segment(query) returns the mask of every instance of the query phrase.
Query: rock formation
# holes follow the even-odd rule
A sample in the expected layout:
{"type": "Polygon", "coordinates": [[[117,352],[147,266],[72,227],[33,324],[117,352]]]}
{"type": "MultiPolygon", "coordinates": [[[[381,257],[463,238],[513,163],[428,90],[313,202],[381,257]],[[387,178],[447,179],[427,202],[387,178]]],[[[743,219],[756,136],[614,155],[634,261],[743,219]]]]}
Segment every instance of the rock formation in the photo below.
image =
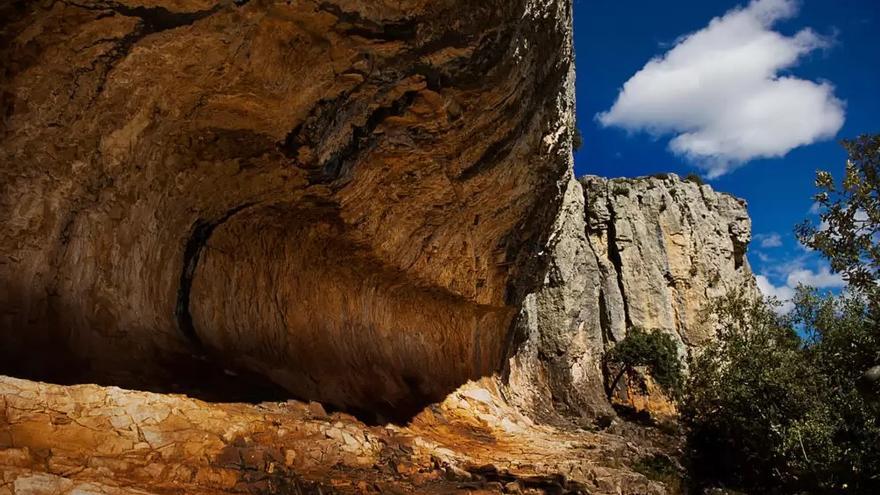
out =
{"type": "Polygon", "coordinates": [[[236,375],[243,391],[270,382],[299,397],[382,415],[416,412],[466,381],[498,371],[507,356],[509,328],[524,295],[534,287],[536,263],[532,262],[559,205],[570,153],[572,56],[569,3],[563,0],[403,1],[60,0],[9,3],[3,11],[0,152],[0,281],[0,358],[4,372],[71,383],[89,381],[161,390],[206,388],[228,393],[236,375]]]}
{"type": "Polygon", "coordinates": [[[758,293],[745,253],[752,234],[745,201],[715,191],[709,186],[668,176],[610,180],[592,176],[569,181],[562,208],[548,240],[549,265],[541,288],[526,298],[518,323],[519,337],[524,341],[513,361],[511,377],[517,402],[542,416],[552,416],[560,412],[589,417],[610,412],[605,395],[601,355],[611,346],[625,337],[628,328],[659,329],[675,337],[683,358],[713,337],[715,329],[706,311],[712,300],[736,289],[756,297],[758,293]]]}
{"type": "Polygon", "coordinates": [[[573,81],[570,4],[566,0],[402,1],[57,0],[12,2],[0,6],[0,229],[0,375],[0,404],[0,493],[446,493],[460,489],[498,493],[664,493],[672,489],[637,472],[639,459],[676,450],[676,438],[616,421],[597,434],[592,420],[614,416],[606,395],[601,356],[633,327],[659,328],[676,338],[683,356],[711,338],[714,327],[700,315],[708,300],[733,288],[755,289],[745,256],[751,230],[743,202],[674,176],[637,179],[572,178],[573,81]]]}
{"type": "Polygon", "coordinates": [[[144,393],[91,385],[60,387],[0,376],[0,495],[25,494],[70,495],[90,493],[113,495],[176,493],[199,494],[232,493],[282,494],[453,493],[666,494],[663,484],[650,480],[630,467],[644,457],[661,452],[664,446],[642,436],[638,446],[624,439],[622,430],[596,433],[582,430],[567,431],[538,426],[521,413],[497,400],[498,392],[489,381],[469,384],[416,417],[409,426],[367,427],[344,413],[327,414],[317,403],[211,404],[176,395],[144,393]]]}

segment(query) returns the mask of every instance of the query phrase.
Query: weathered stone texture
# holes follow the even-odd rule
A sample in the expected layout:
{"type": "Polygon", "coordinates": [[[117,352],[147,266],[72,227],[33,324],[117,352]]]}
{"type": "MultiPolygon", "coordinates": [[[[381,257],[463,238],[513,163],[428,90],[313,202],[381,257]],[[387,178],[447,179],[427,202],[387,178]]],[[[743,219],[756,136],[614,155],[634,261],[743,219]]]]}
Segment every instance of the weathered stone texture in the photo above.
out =
{"type": "Polygon", "coordinates": [[[714,336],[714,325],[705,316],[705,309],[711,301],[733,290],[743,290],[757,296],[757,288],[745,254],[751,238],[751,223],[743,200],[713,190],[710,186],[682,180],[673,174],[663,176],[634,179],[604,179],[592,176],[582,178],[586,198],[587,230],[589,239],[604,270],[603,298],[606,339],[612,341],[621,340],[627,328],[661,329],[675,336],[682,345],[682,351],[704,344],[714,336]]]}
{"type": "Polygon", "coordinates": [[[557,429],[538,425],[499,399],[499,393],[491,379],[468,384],[416,417],[409,426],[368,427],[348,415],[324,411],[296,401],[255,405],[207,403],[176,395],[155,394],[88,385],[62,387],[0,376],[0,495],[70,495],[92,493],[115,495],[178,493],[197,494],[234,493],[280,494],[451,493],[502,493],[506,484],[515,483],[529,494],[555,493],[608,495],[621,493],[653,495],[668,493],[660,483],[649,480],[629,467],[641,458],[662,451],[662,444],[644,436],[637,447],[627,440],[626,431],[596,433],[557,429]]]}
{"type": "MultiPolygon", "coordinates": [[[[712,300],[736,289],[756,297],[758,292],[744,253],[752,235],[744,201],[672,175],[631,179],[604,179],[592,176],[569,181],[560,213],[550,232],[546,253],[550,260],[541,289],[527,296],[518,320],[519,352],[511,361],[509,373],[510,395],[513,402],[543,418],[561,414],[588,418],[611,413],[606,396],[602,354],[634,327],[667,331],[679,344],[682,358],[714,337],[715,328],[706,311],[712,300]]],[[[662,398],[642,398],[641,402],[657,404],[668,410],[662,398]]]]}
{"type": "Polygon", "coordinates": [[[0,372],[70,384],[94,381],[148,390],[179,391],[218,402],[92,385],[60,386],[0,376],[0,493],[446,493],[457,490],[490,493],[523,488],[526,493],[665,493],[665,488],[630,469],[639,458],[675,448],[617,421],[601,434],[579,429],[569,419],[613,415],[605,394],[601,355],[633,327],[660,328],[677,338],[683,354],[712,337],[712,326],[700,318],[707,301],[733,288],[755,289],[744,254],[750,233],[744,203],[677,177],[630,179],[571,178],[573,79],[570,2],[565,0],[397,1],[58,0],[0,4],[0,292],[0,372]],[[371,426],[317,402],[259,402],[278,395],[318,401],[388,426],[371,426]]]}
{"type": "Polygon", "coordinates": [[[532,260],[558,207],[569,159],[572,57],[569,2],[561,0],[399,1],[64,0],[52,2],[21,1],[4,6],[0,30],[0,115],[0,361],[7,372],[70,382],[89,380],[156,388],[199,374],[198,383],[227,380],[221,370],[259,373],[297,395],[345,407],[389,412],[415,408],[442,397],[464,381],[493,373],[504,361],[512,319],[535,278],[532,260]]]}

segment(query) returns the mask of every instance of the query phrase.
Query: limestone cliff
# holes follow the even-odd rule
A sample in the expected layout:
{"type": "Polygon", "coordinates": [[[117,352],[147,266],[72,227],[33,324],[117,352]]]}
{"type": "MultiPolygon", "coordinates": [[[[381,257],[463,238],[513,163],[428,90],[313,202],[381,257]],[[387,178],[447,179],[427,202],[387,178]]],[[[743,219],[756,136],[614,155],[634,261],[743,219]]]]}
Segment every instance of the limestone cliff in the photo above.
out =
{"type": "Polygon", "coordinates": [[[649,480],[634,467],[644,460],[676,452],[676,439],[617,420],[601,432],[581,430],[565,419],[579,416],[591,423],[596,414],[611,414],[603,389],[601,354],[633,324],[660,328],[680,338],[685,350],[711,333],[711,326],[699,318],[699,308],[716,295],[735,288],[755,288],[746,263],[737,259],[749,238],[749,224],[743,202],[671,175],[665,178],[605,180],[593,177],[568,181],[561,208],[542,255],[549,260],[543,285],[526,297],[518,319],[519,338],[505,378],[487,378],[465,385],[403,426],[367,426],[345,413],[327,413],[318,403],[211,404],[180,396],[153,394],[92,386],[63,387],[0,377],[0,494],[39,493],[58,495],[93,491],[110,495],[178,491],[193,493],[519,493],[666,494],[681,493],[675,479],[649,480]],[[632,309],[649,301],[656,314],[682,314],[687,317],[666,324],[632,309]],[[633,278],[633,271],[679,273],[686,268],[687,277],[633,278]]]}
{"type": "Polygon", "coordinates": [[[676,439],[614,420],[602,433],[579,429],[598,415],[611,416],[601,364],[602,353],[637,325],[674,334],[684,354],[713,335],[699,311],[713,297],[735,287],[755,288],[744,256],[750,228],[743,202],[676,177],[633,179],[571,178],[573,78],[569,0],[424,1],[24,0],[0,4],[0,304],[0,374],[0,407],[0,493],[451,493],[666,493],[671,489],[636,472],[640,459],[675,451],[676,439]]]}
{"type": "Polygon", "coordinates": [[[757,297],[758,291],[745,254],[752,233],[745,201],[714,191],[710,186],[680,179],[674,174],[661,176],[632,179],[607,179],[591,176],[569,181],[560,213],[550,235],[547,250],[550,261],[541,289],[527,296],[519,320],[521,352],[513,358],[511,368],[512,396],[527,408],[548,416],[561,412],[576,416],[608,413],[601,359],[603,352],[626,335],[629,328],[659,329],[672,335],[679,344],[682,358],[713,337],[715,329],[705,310],[712,300],[736,289],[757,297]]]}

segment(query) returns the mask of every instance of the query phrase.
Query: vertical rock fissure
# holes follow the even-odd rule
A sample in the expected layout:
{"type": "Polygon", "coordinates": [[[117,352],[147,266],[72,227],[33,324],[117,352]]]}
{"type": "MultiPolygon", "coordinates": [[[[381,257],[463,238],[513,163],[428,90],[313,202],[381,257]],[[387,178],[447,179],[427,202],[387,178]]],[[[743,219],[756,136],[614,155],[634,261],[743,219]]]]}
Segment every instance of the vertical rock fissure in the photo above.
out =
{"type": "Polygon", "coordinates": [[[617,282],[623,305],[624,319],[627,331],[632,325],[625,288],[623,270],[623,263],[617,242],[616,219],[616,214],[613,202],[611,200],[611,186],[609,181],[605,192],[607,208],[610,216],[608,223],[608,257],[614,267],[616,274],[617,282]]]}
{"type": "Polygon", "coordinates": [[[184,250],[183,261],[183,268],[180,275],[175,312],[179,330],[183,333],[195,351],[200,355],[204,355],[206,350],[204,344],[195,329],[190,308],[190,298],[193,281],[202,252],[215,229],[238,213],[254,205],[254,203],[245,203],[229,210],[217,220],[210,220],[198,219],[194,224],[184,250]]]}
{"type": "MultiPolygon", "coordinates": [[[[609,309],[607,304],[605,290],[600,286],[598,292],[598,301],[599,317],[600,335],[602,339],[603,350],[608,348],[609,344],[615,341],[611,326],[611,321],[608,313],[609,309]]],[[[584,205],[584,209],[582,213],[585,219],[584,226],[584,231],[585,243],[597,266],[601,266],[599,255],[591,239],[590,232],[590,224],[587,218],[588,207],[590,199],[586,188],[583,189],[584,205]]],[[[618,276],[618,285],[621,285],[618,276]]]]}

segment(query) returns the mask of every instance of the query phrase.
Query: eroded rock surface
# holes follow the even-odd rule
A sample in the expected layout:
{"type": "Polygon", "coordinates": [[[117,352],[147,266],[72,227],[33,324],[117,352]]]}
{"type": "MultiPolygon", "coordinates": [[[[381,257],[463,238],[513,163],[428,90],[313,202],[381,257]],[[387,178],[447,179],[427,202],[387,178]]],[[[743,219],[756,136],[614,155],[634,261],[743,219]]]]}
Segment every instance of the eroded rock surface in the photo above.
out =
{"type": "Polygon", "coordinates": [[[744,203],[674,176],[630,180],[571,177],[572,73],[570,6],[566,0],[400,1],[63,0],[51,2],[21,1],[0,5],[0,229],[0,372],[70,384],[93,381],[149,390],[186,392],[194,398],[92,385],[61,386],[0,376],[0,493],[450,493],[666,493],[668,488],[633,471],[643,457],[677,452],[674,439],[613,420],[605,389],[601,356],[633,326],[662,329],[677,338],[683,355],[712,337],[700,313],[710,299],[733,288],[755,289],[744,255],[750,234],[744,203]],[[317,402],[268,402],[266,397],[310,399],[385,426],[371,426],[317,402]],[[597,416],[606,419],[602,433],[580,429],[575,418],[592,427],[597,416]]]}
{"type": "Polygon", "coordinates": [[[634,471],[632,466],[645,458],[669,449],[668,440],[653,432],[564,430],[538,425],[502,401],[493,380],[470,383],[415,418],[409,427],[370,427],[343,413],[328,414],[319,406],[294,401],[255,405],[207,403],[176,395],[144,393],[91,385],[61,387],[0,376],[0,495],[100,493],[110,495],[178,493],[196,494],[231,493],[285,494],[290,493],[423,493],[630,494],[661,495],[667,488],[634,471]]]}
{"type": "MultiPolygon", "coordinates": [[[[736,290],[756,298],[759,294],[745,254],[751,235],[751,225],[744,201],[670,174],[665,176],[630,179],[606,179],[590,176],[569,182],[557,222],[553,225],[546,249],[550,262],[541,288],[526,298],[518,322],[520,351],[511,361],[510,374],[512,401],[547,418],[558,415],[592,417],[611,413],[606,396],[602,355],[632,328],[659,329],[674,337],[684,358],[714,337],[715,327],[706,310],[714,299],[736,290]]],[[[666,412],[673,411],[662,397],[625,398],[640,409],[649,404],[666,412]]]]}
{"type": "Polygon", "coordinates": [[[232,377],[255,372],[257,380],[239,380],[242,391],[270,380],[295,395],[347,408],[390,414],[440,400],[460,383],[496,372],[507,355],[512,318],[535,280],[533,259],[558,208],[570,153],[572,55],[569,2],[561,0],[399,1],[62,0],[50,2],[23,1],[4,4],[0,37],[2,116],[0,136],[0,361],[5,372],[67,382],[90,381],[166,389],[170,385],[235,390],[232,377]]]}
{"type": "Polygon", "coordinates": [[[711,186],[679,179],[674,173],[663,176],[634,179],[604,179],[592,176],[582,178],[587,207],[587,230],[590,243],[603,270],[603,299],[606,340],[619,341],[627,328],[661,329],[675,336],[685,349],[698,347],[714,337],[715,326],[704,315],[707,304],[733,290],[742,290],[757,296],[757,286],[745,255],[751,236],[751,224],[745,201],[713,190],[711,186]]]}

